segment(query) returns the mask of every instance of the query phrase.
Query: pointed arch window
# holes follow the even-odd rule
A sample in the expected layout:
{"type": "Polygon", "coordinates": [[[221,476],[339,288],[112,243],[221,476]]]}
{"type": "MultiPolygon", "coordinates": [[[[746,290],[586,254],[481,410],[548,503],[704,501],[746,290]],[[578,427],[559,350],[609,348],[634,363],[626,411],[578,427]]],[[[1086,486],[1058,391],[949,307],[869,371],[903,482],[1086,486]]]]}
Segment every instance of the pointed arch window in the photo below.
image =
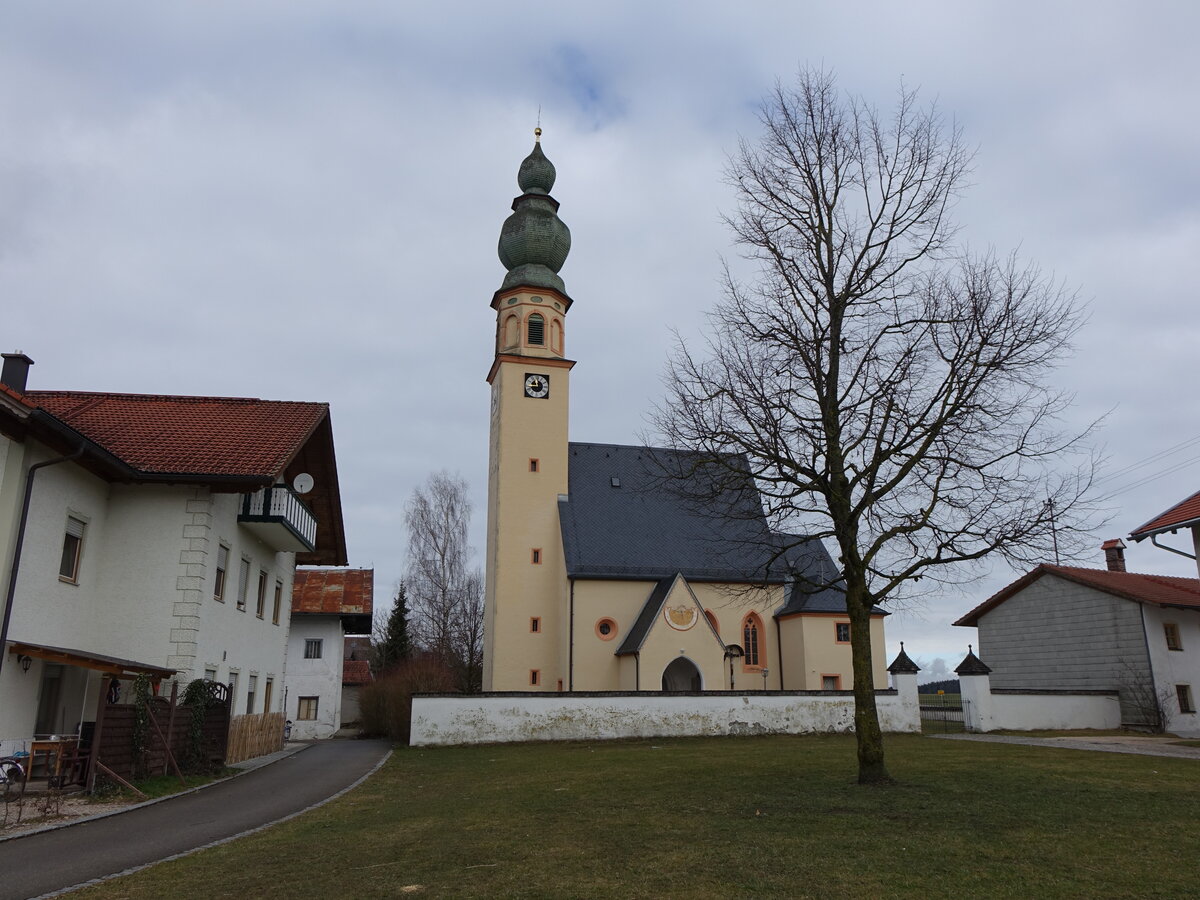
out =
{"type": "Polygon", "coordinates": [[[545,344],[545,321],[543,316],[538,313],[534,313],[529,316],[527,324],[527,344],[541,346],[545,344]]]}
{"type": "Polygon", "coordinates": [[[743,660],[743,665],[748,668],[761,668],[765,663],[765,653],[763,647],[763,642],[765,635],[761,619],[754,613],[750,613],[744,619],[742,624],[743,646],[744,655],[743,660]]]}

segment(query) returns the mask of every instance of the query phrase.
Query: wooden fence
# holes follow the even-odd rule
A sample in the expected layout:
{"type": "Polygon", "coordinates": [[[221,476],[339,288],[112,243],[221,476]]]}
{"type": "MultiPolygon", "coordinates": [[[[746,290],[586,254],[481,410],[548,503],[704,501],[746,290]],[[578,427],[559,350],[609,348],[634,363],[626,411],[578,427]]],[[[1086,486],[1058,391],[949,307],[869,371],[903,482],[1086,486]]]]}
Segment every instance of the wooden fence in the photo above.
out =
{"type": "MultiPolygon", "coordinates": [[[[162,733],[162,738],[151,724],[146,735],[146,771],[150,774],[167,774],[168,762],[163,738],[169,739],[171,749],[180,765],[186,765],[189,749],[192,712],[190,706],[172,705],[166,698],[156,697],[151,699],[149,708],[162,733]]],[[[99,759],[106,767],[122,777],[127,778],[136,776],[133,744],[135,708],[132,704],[115,704],[107,706],[100,738],[99,759]]],[[[229,726],[229,708],[227,703],[219,702],[207,708],[202,733],[202,756],[205,762],[220,764],[223,758],[229,726]]]]}
{"type": "Polygon", "coordinates": [[[283,747],[284,737],[284,714],[279,712],[237,716],[230,721],[226,755],[226,764],[231,764],[277,751],[283,747]]]}

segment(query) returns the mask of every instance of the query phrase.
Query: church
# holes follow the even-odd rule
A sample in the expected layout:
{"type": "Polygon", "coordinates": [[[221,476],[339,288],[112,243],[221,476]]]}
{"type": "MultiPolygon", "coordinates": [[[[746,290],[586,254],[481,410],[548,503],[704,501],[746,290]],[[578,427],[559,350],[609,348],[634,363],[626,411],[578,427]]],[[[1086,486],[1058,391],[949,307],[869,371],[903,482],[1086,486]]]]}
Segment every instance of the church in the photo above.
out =
{"type": "MultiPolygon", "coordinates": [[[[687,450],[568,442],[570,378],[575,362],[566,356],[566,321],[573,302],[559,273],[570,249],[570,234],[551,195],[557,172],[541,148],[539,127],[532,153],[519,165],[517,197],[500,233],[498,256],[508,272],[490,304],[496,315],[495,357],[487,377],[491,392],[483,691],[635,691],[849,690],[852,686],[850,624],[842,594],[832,587],[837,569],[820,541],[772,533],[754,490],[705,489],[699,456],[687,450]]],[[[882,610],[870,617],[875,688],[887,688],[882,610]]]]}

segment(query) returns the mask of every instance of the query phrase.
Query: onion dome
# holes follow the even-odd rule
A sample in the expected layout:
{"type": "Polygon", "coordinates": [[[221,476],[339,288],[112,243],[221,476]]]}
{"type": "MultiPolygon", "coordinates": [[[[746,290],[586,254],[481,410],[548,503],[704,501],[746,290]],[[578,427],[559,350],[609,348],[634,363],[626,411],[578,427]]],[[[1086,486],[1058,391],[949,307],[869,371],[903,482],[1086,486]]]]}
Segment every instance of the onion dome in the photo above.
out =
{"type": "Polygon", "coordinates": [[[570,231],[557,215],[559,204],[549,194],[556,177],[555,167],[545,156],[540,145],[540,128],[535,133],[538,137],[533,150],[521,164],[518,174],[518,184],[523,193],[512,202],[513,212],[503,224],[498,246],[499,259],[508,271],[500,290],[523,286],[551,288],[565,294],[565,286],[558,274],[570,250],[570,231]]]}

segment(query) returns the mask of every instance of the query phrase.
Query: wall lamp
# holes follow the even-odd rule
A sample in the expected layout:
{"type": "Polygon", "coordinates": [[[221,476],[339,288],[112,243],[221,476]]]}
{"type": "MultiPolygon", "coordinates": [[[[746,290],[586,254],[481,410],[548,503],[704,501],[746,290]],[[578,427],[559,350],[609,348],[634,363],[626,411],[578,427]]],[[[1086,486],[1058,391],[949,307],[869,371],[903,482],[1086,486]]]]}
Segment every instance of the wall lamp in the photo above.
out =
{"type": "Polygon", "coordinates": [[[28,673],[33,661],[31,656],[22,654],[18,656],[18,663],[21,667],[24,673],[28,673]]]}

